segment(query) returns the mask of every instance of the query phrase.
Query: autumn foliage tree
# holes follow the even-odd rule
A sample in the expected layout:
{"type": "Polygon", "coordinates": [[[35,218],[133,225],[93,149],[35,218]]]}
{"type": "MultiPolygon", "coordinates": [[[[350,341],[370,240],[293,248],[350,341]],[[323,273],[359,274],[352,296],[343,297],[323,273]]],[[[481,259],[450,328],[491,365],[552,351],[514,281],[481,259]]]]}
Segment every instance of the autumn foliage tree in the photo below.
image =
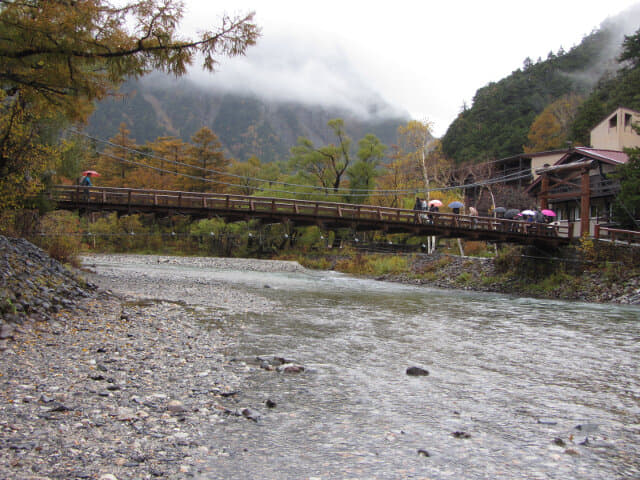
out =
{"type": "Polygon", "coordinates": [[[101,174],[100,184],[103,186],[112,186],[117,187],[132,186],[131,174],[136,168],[138,161],[136,151],[138,147],[135,140],[130,137],[131,132],[123,121],[119,127],[118,133],[110,139],[107,145],[100,155],[96,168],[101,174]]]}
{"type": "Polygon", "coordinates": [[[7,199],[23,197],[40,186],[37,180],[57,153],[52,149],[51,130],[60,129],[65,123],[85,120],[92,110],[94,101],[105,97],[127,78],[141,76],[153,70],[160,70],[182,76],[196,56],[200,56],[204,68],[213,72],[219,56],[232,56],[244,54],[249,46],[255,44],[260,31],[253,21],[253,12],[243,16],[223,16],[217,29],[204,32],[194,39],[182,38],[177,31],[184,7],[178,0],[144,0],[113,4],[105,0],[74,1],[58,0],[33,0],[15,1],[5,0],[0,3],[0,86],[2,92],[0,114],[0,207],[10,206],[7,199]]]}
{"type": "Polygon", "coordinates": [[[207,127],[203,127],[191,137],[192,144],[188,150],[190,154],[187,161],[198,168],[190,169],[188,173],[193,177],[200,177],[191,180],[191,189],[198,191],[220,192],[225,190],[224,184],[226,179],[225,174],[231,161],[225,157],[221,143],[216,134],[207,127]]]}
{"type": "Polygon", "coordinates": [[[529,142],[524,147],[524,153],[530,153],[546,151],[557,149],[565,148],[572,124],[577,112],[581,105],[583,100],[581,96],[574,94],[570,94],[564,96],[550,104],[537,116],[531,126],[527,137],[529,142]]]}
{"type": "Polygon", "coordinates": [[[432,139],[430,122],[413,120],[404,125],[399,127],[398,131],[399,145],[405,158],[413,162],[418,166],[424,186],[427,191],[427,198],[429,198],[428,192],[431,186],[431,180],[434,173],[434,166],[429,164],[428,159],[428,150],[429,144],[432,139]]]}

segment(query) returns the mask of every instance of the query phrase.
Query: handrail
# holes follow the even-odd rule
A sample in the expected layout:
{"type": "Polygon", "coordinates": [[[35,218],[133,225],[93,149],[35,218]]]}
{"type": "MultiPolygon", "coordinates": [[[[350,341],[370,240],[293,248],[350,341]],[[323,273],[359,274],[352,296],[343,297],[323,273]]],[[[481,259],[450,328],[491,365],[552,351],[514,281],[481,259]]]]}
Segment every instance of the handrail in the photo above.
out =
{"type": "Polygon", "coordinates": [[[227,214],[234,213],[246,215],[271,215],[316,217],[319,221],[335,219],[362,222],[395,224],[426,225],[450,230],[535,237],[568,237],[568,227],[483,216],[472,216],[443,212],[430,212],[373,205],[367,205],[311,200],[303,200],[273,197],[258,197],[224,193],[195,192],[113,187],[90,187],[74,185],[68,186],[53,186],[50,190],[51,199],[60,202],[66,202],[80,206],[84,204],[126,207],[134,210],[142,207],[187,209],[204,211],[221,211],[227,214]]]}
{"type": "Polygon", "coordinates": [[[640,244],[640,231],[629,230],[607,227],[596,224],[594,232],[594,238],[602,240],[603,239],[607,239],[613,242],[619,241],[628,243],[629,244],[640,244]]]}

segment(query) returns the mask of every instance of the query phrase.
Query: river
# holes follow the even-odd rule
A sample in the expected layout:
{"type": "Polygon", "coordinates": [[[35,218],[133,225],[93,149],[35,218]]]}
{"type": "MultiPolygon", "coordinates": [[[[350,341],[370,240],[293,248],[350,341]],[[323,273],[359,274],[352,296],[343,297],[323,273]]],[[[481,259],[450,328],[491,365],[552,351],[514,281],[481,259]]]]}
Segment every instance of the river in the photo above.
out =
{"type": "MultiPolygon", "coordinates": [[[[154,285],[192,285],[188,295],[180,298],[201,314],[203,325],[234,337],[231,367],[243,375],[242,391],[237,397],[238,407],[249,407],[261,416],[256,423],[242,418],[203,426],[203,436],[209,439],[211,450],[209,469],[220,479],[274,478],[283,479],[405,479],[593,479],[640,478],[640,309],[636,307],[591,304],[518,298],[504,295],[433,289],[358,279],[335,273],[302,271],[275,272],[188,265],[153,263],[142,268],[134,263],[101,265],[98,261],[96,271],[117,276],[140,271],[154,285]],[[234,295],[266,308],[229,308],[220,312],[219,302],[207,293],[211,285],[225,284],[234,295]],[[260,368],[253,358],[288,357],[306,368],[303,373],[281,373],[260,368]],[[412,365],[428,369],[429,376],[408,376],[405,370],[412,365]],[[265,405],[267,399],[276,404],[271,409],[265,405]]],[[[176,295],[165,290],[167,299],[176,295]]]]}

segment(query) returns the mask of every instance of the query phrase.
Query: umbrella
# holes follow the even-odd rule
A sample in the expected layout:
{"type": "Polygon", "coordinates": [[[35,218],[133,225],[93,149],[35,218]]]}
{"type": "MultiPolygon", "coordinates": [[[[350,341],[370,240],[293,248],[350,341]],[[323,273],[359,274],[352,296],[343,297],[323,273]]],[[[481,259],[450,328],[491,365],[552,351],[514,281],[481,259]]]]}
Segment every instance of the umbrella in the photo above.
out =
{"type": "Polygon", "coordinates": [[[535,216],[536,212],[532,210],[522,210],[524,211],[520,212],[523,216],[535,216]]]}
{"type": "Polygon", "coordinates": [[[494,209],[494,213],[499,214],[505,213],[508,210],[504,207],[497,207],[494,209]]]}
{"type": "Polygon", "coordinates": [[[82,175],[87,176],[100,176],[100,175],[97,171],[93,170],[87,170],[82,172],[82,175]]]}
{"type": "Polygon", "coordinates": [[[544,209],[540,212],[545,216],[550,217],[556,217],[556,213],[552,210],[548,209],[544,209]]]}
{"type": "Polygon", "coordinates": [[[458,201],[453,201],[447,206],[450,208],[460,208],[464,207],[464,204],[462,202],[458,201]]]}
{"type": "Polygon", "coordinates": [[[439,207],[443,205],[442,201],[441,201],[437,199],[432,199],[434,200],[430,200],[428,203],[429,206],[435,205],[435,206],[439,207]]]}
{"type": "Polygon", "coordinates": [[[504,217],[507,219],[512,219],[514,218],[520,213],[518,209],[509,209],[504,213],[504,217]]]}

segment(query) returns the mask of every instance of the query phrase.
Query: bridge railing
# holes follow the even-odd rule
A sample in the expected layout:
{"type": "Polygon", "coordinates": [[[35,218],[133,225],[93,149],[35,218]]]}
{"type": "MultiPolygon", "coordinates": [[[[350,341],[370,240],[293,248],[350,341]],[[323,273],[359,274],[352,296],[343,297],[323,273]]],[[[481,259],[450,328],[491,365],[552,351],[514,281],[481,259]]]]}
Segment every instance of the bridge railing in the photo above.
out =
{"type": "Polygon", "coordinates": [[[606,227],[596,224],[594,234],[595,239],[608,240],[612,242],[621,242],[629,244],[640,244],[640,231],[636,231],[606,227]]]}
{"type": "Polygon", "coordinates": [[[380,206],[268,197],[256,197],[222,193],[208,193],[177,191],[106,187],[56,186],[50,190],[53,200],[79,205],[127,206],[134,212],[136,208],[145,207],[212,210],[225,213],[244,214],[249,215],[256,212],[267,214],[315,217],[319,220],[341,219],[396,224],[430,225],[435,227],[462,230],[492,232],[543,237],[568,237],[568,231],[566,226],[535,223],[491,217],[471,216],[442,212],[428,212],[380,206]]]}

